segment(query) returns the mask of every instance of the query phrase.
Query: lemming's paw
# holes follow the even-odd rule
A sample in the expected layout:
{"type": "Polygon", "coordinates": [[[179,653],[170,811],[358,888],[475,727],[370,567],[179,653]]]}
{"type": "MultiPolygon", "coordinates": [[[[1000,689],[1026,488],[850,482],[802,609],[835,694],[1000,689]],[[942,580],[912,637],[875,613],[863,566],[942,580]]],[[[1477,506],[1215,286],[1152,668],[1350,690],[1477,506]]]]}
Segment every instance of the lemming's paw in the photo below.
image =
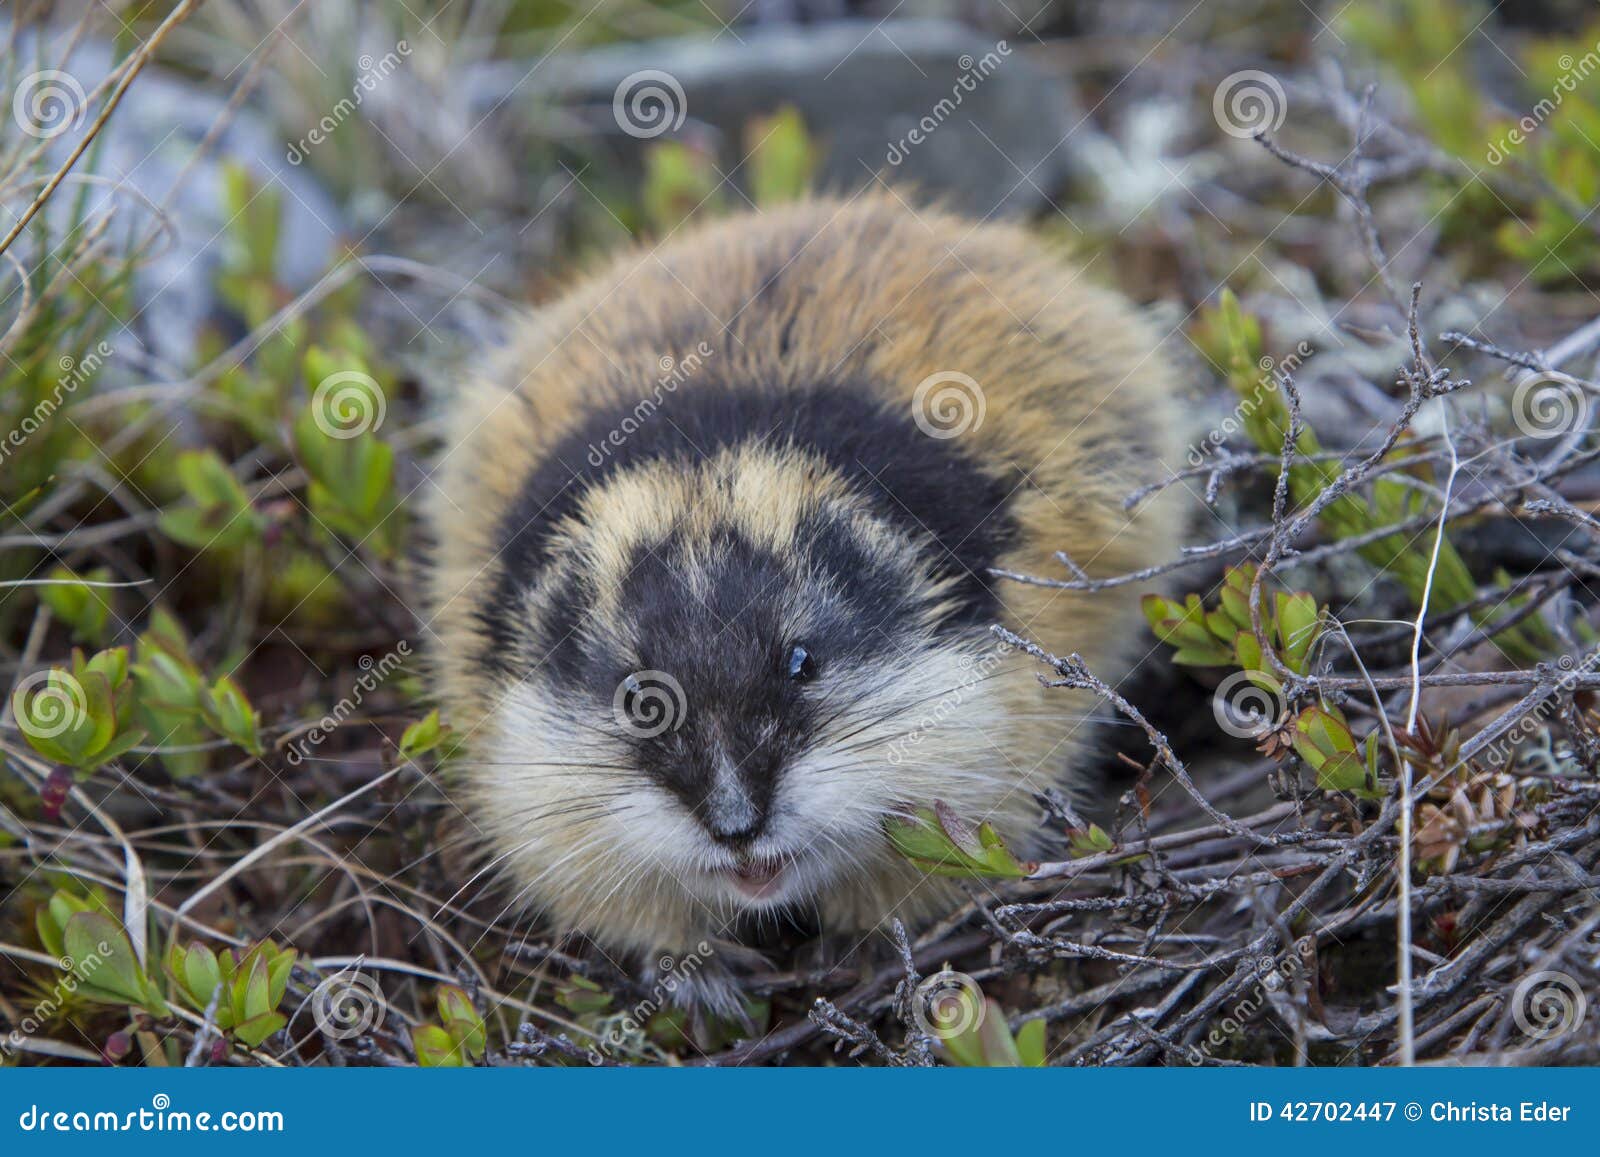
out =
{"type": "Polygon", "coordinates": [[[680,951],[659,951],[643,959],[636,974],[645,999],[659,1007],[672,1006],[689,1013],[692,1020],[708,1018],[742,1025],[748,1029],[755,1029],[748,1012],[749,979],[766,967],[765,958],[748,947],[727,941],[707,939],[680,951]]]}

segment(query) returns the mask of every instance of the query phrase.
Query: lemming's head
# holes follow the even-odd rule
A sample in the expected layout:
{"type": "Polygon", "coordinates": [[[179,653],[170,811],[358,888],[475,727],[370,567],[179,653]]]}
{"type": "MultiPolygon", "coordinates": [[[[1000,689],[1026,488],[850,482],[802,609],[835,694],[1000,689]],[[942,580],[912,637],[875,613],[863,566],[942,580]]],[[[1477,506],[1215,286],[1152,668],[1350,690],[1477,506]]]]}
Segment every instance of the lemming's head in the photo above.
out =
{"type": "MultiPolygon", "coordinates": [[[[568,914],[591,922],[605,915],[646,926],[649,905],[686,906],[715,921],[806,903],[893,857],[881,832],[884,817],[938,798],[982,815],[1007,786],[995,772],[1005,716],[988,624],[995,613],[975,555],[995,550],[1006,530],[1003,514],[954,554],[954,524],[975,521],[959,502],[991,500],[995,487],[974,474],[975,495],[935,512],[914,485],[790,436],[693,439],[673,452],[623,454],[577,477],[566,504],[513,510],[507,520],[508,549],[484,632],[498,694],[475,749],[496,795],[481,810],[517,880],[536,880],[534,898],[583,896],[568,914]]],[[[913,452],[959,458],[911,429],[863,430],[876,460],[913,452]]]]}

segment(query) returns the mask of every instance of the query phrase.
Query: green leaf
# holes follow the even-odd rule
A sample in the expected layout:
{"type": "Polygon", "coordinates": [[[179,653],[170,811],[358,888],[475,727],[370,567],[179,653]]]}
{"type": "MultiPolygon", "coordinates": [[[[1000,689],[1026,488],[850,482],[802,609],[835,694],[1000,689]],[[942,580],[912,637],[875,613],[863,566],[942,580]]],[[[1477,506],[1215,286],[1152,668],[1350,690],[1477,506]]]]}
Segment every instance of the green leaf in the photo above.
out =
{"type": "Polygon", "coordinates": [[[1184,646],[1175,650],[1172,657],[1174,662],[1183,665],[1200,667],[1232,666],[1232,658],[1227,652],[1210,646],[1199,648],[1184,646]]]}
{"type": "Polygon", "coordinates": [[[268,958],[269,998],[273,1007],[280,1007],[287,990],[287,985],[298,955],[293,949],[280,949],[269,940],[261,948],[268,958]]]}
{"type": "Polygon", "coordinates": [[[1329,757],[1341,754],[1353,753],[1357,750],[1353,734],[1340,711],[1319,704],[1308,707],[1301,711],[1296,721],[1296,732],[1305,738],[1316,753],[1329,757]]]}
{"type": "Polygon", "coordinates": [[[1190,596],[1190,601],[1183,606],[1153,595],[1142,600],[1142,608],[1154,634],[1162,641],[1177,649],[1174,661],[1195,666],[1216,666],[1229,664],[1232,656],[1213,636],[1207,615],[1196,596],[1190,596]]]}
{"type": "Polygon", "coordinates": [[[217,506],[237,508],[247,504],[246,494],[229,468],[215,451],[207,450],[181,452],[176,459],[177,476],[186,495],[199,506],[206,508],[217,506]]]}
{"type": "Polygon", "coordinates": [[[18,687],[11,701],[17,724],[29,744],[48,759],[86,772],[106,761],[100,757],[113,740],[117,726],[116,706],[109,681],[101,671],[84,669],[80,677],[60,668],[50,670],[42,684],[35,680],[18,687]]]}
{"type": "Polygon", "coordinates": [[[457,985],[441,985],[438,990],[437,1001],[442,1020],[461,1019],[477,1019],[477,1013],[467,993],[457,985]]]}
{"type": "Polygon", "coordinates": [[[612,1005],[613,997],[598,985],[581,976],[573,976],[556,992],[557,1003],[580,1016],[602,1013],[612,1005]]]}
{"type": "Polygon", "coordinates": [[[1251,566],[1230,568],[1219,593],[1219,606],[1239,630],[1251,631],[1252,624],[1249,609],[1249,593],[1254,583],[1255,567],[1251,566]]]}
{"type": "Polygon", "coordinates": [[[100,642],[104,637],[111,613],[110,591],[87,584],[109,582],[113,576],[108,568],[97,568],[80,577],[67,567],[56,567],[50,573],[48,583],[39,588],[39,598],[56,617],[71,627],[74,639],[91,644],[100,642]]]}
{"type": "MultiPolygon", "coordinates": [[[[243,164],[228,162],[223,165],[223,183],[226,220],[235,223],[226,234],[225,268],[236,280],[271,290],[277,271],[277,258],[282,220],[282,191],[271,184],[263,186],[243,164]]],[[[257,328],[263,320],[253,311],[245,317],[252,329],[257,328]]]]}
{"type": "MultiPolygon", "coordinates": [[[[211,737],[201,726],[200,703],[205,680],[190,654],[188,642],[179,624],[166,611],[155,610],[138,646],[139,662],[133,667],[138,719],[161,748],[192,746],[203,743],[211,737]]],[[[208,764],[206,751],[162,751],[161,762],[174,778],[188,778],[203,772],[208,764]]]]}
{"type": "Polygon", "coordinates": [[[266,960],[260,954],[254,954],[249,967],[243,978],[242,994],[243,1000],[241,1021],[252,1019],[274,1011],[275,1006],[271,999],[271,984],[266,960]]]}
{"type": "MultiPolygon", "coordinates": [[[[1238,632],[1233,641],[1233,649],[1237,665],[1247,672],[1264,672],[1265,667],[1264,654],[1255,635],[1246,629],[1238,632]]],[[[1252,682],[1257,681],[1252,677],[1252,682]]]]}
{"type": "Polygon", "coordinates": [[[1320,609],[1314,597],[1304,592],[1293,594],[1278,592],[1276,596],[1276,627],[1283,660],[1286,666],[1300,674],[1307,674],[1309,654],[1321,631],[1320,609]]]}
{"type": "Polygon", "coordinates": [[[181,506],[164,511],[159,515],[157,524],[162,533],[177,543],[195,550],[202,550],[214,543],[221,520],[214,519],[211,512],[195,506],[181,506]]]}
{"type": "Polygon", "coordinates": [[[1044,1021],[1030,1021],[1018,1037],[1012,1037],[1003,1009],[994,1001],[985,997],[973,986],[963,984],[941,994],[941,999],[955,1001],[958,1007],[942,1009],[938,1020],[947,1025],[959,1026],[960,1031],[937,1032],[940,1045],[951,1062],[962,1067],[1005,1067],[1038,1066],[1044,1064],[1044,1021]]]}
{"type": "Polygon", "coordinates": [[[432,710],[422,719],[408,726],[402,734],[399,749],[401,758],[409,760],[415,759],[437,747],[452,730],[449,726],[441,724],[438,710],[432,710]]]}
{"type": "Polygon", "coordinates": [[[81,912],[96,911],[110,917],[110,907],[98,890],[86,897],[78,896],[62,889],[54,892],[44,906],[40,908],[36,916],[36,925],[41,941],[51,955],[59,958],[65,955],[64,929],[71,917],[81,912]]]}
{"type": "Polygon", "coordinates": [[[178,620],[167,611],[158,607],[152,612],[145,631],[140,638],[140,657],[145,658],[149,652],[163,652],[189,668],[195,665],[190,653],[188,638],[178,620]]]}
{"type": "Polygon", "coordinates": [[[118,647],[98,652],[84,663],[80,652],[74,651],[74,673],[80,676],[84,671],[93,671],[105,676],[114,694],[121,689],[126,680],[129,669],[129,656],[127,647],[118,647]]]}
{"type": "Polygon", "coordinates": [[[176,472],[188,502],[164,511],[158,521],[159,528],[170,538],[194,550],[225,549],[258,540],[265,525],[264,520],[252,508],[246,492],[228,467],[213,450],[183,452],[177,456],[176,472]]]}
{"type": "Polygon", "coordinates": [[[143,743],[147,738],[147,732],[136,729],[120,733],[95,755],[94,766],[99,767],[116,760],[133,748],[143,743]]]}
{"type": "Polygon", "coordinates": [[[1104,853],[1115,849],[1115,841],[1097,824],[1091,823],[1087,829],[1073,830],[1069,836],[1069,848],[1074,858],[1104,853]]]}
{"type": "Polygon", "coordinates": [[[163,651],[151,651],[147,654],[141,646],[141,661],[134,669],[140,692],[141,700],[145,705],[164,711],[198,713],[201,708],[203,685],[200,671],[163,651]]]}
{"type": "Polygon", "coordinates": [[[986,1067],[984,1040],[981,1035],[981,1021],[987,1019],[991,1010],[989,1002],[975,989],[962,985],[942,995],[941,999],[956,1001],[959,1006],[938,1019],[965,1027],[962,1031],[939,1036],[940,1043],[951,1061],[960,1067],[986,1067]]]}
{"type": "Polygon", "coordinates": [[[1047,1062],[1046,1033],[1046,1022],[1042,1017],[1024,1022],[1015,1035],[1016,1048],[1022,1065],[1029,1067],[1044,1067],[1047,1062]]]}
{"type": "Polygon", "coordinates": [[[413,1027],[411,1031],[413,1047],[419,1067],[463,1067],[466,1062],[460,1045],[440,1026],[425,1024],[413,1027]]]}
{"type": "MultiPolygon", "coordinates": [[[[166,964],[168,973],[178,985],[180,994],[193,1009],[203,1012],[208,1008],[215,993],[225,982],[217,956],[210,948],[200,942],[192,942],[186,950],[174,939],[169,949],[166,964]]],[[[216,1013],[218,1026],[226,1030],[232,1025],[231,1010],[226,1001],[219,1001],[216,1013]]]]}
{"type": "Polygon", "coordinates": [[[654,143],[645,151],[645,172],[640,201],[652,228],[663,233],[673,230],[696,211],[713,210],[721,203],[720,188],[723,179],[717,172],[714,159],[709,153],[675,140],[654,143]]]}
{"type": "Polygon", "coordinates": [[[1219,641],[1223,643],[1230,642],[1238,632],[1240,628],[1224,609],[1220,606],[1216,609],[1206,612],[1205,621],[1208,631],[1219,641]]]}
{"type": "Polygon", "coordinates": [[[255,944],[240,956],[235,949],[224,949],[217,959],[226,997],[227,1016],[218,1015],[219,1027],[236,1024],[235,1035],[242,1042],[253,1048],[287,1022],[280,1012],[290,974],[297,960],[297,953],[291,949],[280,948],[270,939],[255,944]]]}
{"type": "Polygon", "coordinates": [[[124,1003],[145,1008],[154,1015],[165,1016],[168,1010],[155,989],[149,982],[121,925],[102,913],[93,911],[80,911],[67,920],[63,932],[63,943],[66,956],[71,958],[85,981],[78,991],[107,1003],[124,1003]]]}
{"type": "Polygon", "coordinates": [[[330,415],[320,414],[317,407],[341,406],[337,392],[332,399],[314,400],[297,416],[292,429],[297,456],[311,478],[307,494],[313,517],[327,529],[351,539],[364,540],[384,554],[398,543],[399,504],[394,487],[394,451],[372,432],[382,411],[380,388],[367,376],[354,371],[357,380],[346,382],[339,388],[364,393],[372,400],[366,410],[358,403],[351,403],[349,412],[356,420],[346,428],[341,410],[330,415]]]}
{"type": "Polygon", "coordinates": [[[1370,745],[1364,753],[1358,746],[1342,712],[1337,709],[1318,704],[1303,709],[1295,719],[1294,750],[1316,772],[1318,786],[1324,790],[1353,792],[1371,798],[1380,796],[1375,779],[1375,750],[1370,745]]]}
{"type": "Polygon", "coordinates": [[[1003,1011],[997,1003],[990,999],[985,999],[985,1015],[977,1028],[983,1055],[983,1063],[988,1067],[1021,1067],[1023,1063],[1018,1048],[1009,1028],[1003,1011]]]}
{"type": "Polygon", "coordinates": [[[1158,594],[1146,594],[1141,599],[1140,606],[1153,632],[1160,634],[1162,624],[1167,620],[1181,615],[1181,608],[1158,594]]]}
{"type": "Polygon", "coordinates": [[[884,820],[885,832],[896,850],[926,872],[943,876],[1022,878],[1034,871],[1038,864],[1017,860],[991,825],[986,822],[975,828],[948,808],[942,801],[936,801],[933,809],[918,808],[910,818],[894,817],[884,820]]]}
{"type": "Polygon", "coordinates": [[[232,1029],[233,1037],[248,1047],[255,1048],[271,1036],[285,1027],[288,1023],[286,1015],[274,1011],[261,1014],[238,1023],[232,1029]]]}
{"type": "Polygon", "coordinates": [[[1363,792],[1367,787],[1367,769],[1364,760],[1352,753],[1342,753],[1324,760],[1317,768],[1317,786],[1323,790],[1338,791],[1363,792]]]}
{"type": "Polygon", "coordinates": [[[783,105],[773,116],[752,119],[745,132],[746,164],[752,198],[757,206],[764,208],[784,202],[797,200],[807,192],[819,159],[820,151],[811,140],[800,113],[793,106],[783,105]]]}
{"type": "Polygon", "coordinates": [[[485,1054],[487,1046],[487,1026],[465,991],[455,985],[441,985],[438,995],[438,1007],[443,1026],[451,1038],[463,1050],[465,1057],[480,1058],[485,1054]]]}
{"type": "Polygon", "coordinates": [[[200,700],[201,712],[208,725],[219,734],[254,755],[260,756],[264,751],[259,736],[259,716],[237,684],[227,676],[222,676],[208,689],[203,689],[200,700]]]}

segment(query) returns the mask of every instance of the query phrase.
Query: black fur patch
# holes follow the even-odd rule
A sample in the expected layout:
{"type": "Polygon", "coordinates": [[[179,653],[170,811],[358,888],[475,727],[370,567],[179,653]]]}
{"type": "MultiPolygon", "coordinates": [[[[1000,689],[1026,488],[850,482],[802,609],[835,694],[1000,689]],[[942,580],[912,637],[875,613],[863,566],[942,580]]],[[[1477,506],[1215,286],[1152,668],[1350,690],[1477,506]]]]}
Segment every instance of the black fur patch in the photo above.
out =
{"type": "MultiPolygon", "coordinates": [[[[521,598],[547,560],[550,531],[575,509],[583,492],[631,468],[661,459],[694,463],[734,445],[762,440],[810,449],[859,486],[882,514],[917,542],[928,542],[939,571],[955,577],[964,611],[954,625],[972,625],[999,617],[987,570],[1018,534],[1008,500],[1018,480],[991,475],[960,448],[958,439],[939,440],[921,432],[908,407],[887,408],[858,383],[830,384],[802,390],[731,386],[701,379],[644,406],[635,399],[592,410],[530,474],[499,526],[500,553],[492,600],[478,616],[485,638],[484,663],[514,671],[518,654],[528,658],[521,598]]],[[[844,527],[818,523],[810,545],[815,558],[837,571],[868,616],[874,603],[886,618],[893,612],[897,592],[878,585],[864,569],[863,551],[844,527]]],[[[585,612],[585,592],[573,590],[557,613],[570,629],[585,612]]]]}
{"type": "Polygon", "coordinates": [[[669,732],[631,737],[633,760],[642,771],[679,797],[691,813],[709,822],[717,809],[709,798],[718,766],[732,767],[750,808],[739,827],[764,825],[782,765],[806,747],[813,712],[801,686],[788,678],[784,660],[796,639],[790,596],[797,586],[794,560],[778,557],[729,532],[702,552],[693,580],[685,569],[682,540],[676,537],[636,553],[620,592],[620,609],[637,644],[636,658],[597,653],[568,637],[549,649],[549,673],[584,702],[612,703],[616,687],[634,669],[667,672],[682,691],[683,716],[669,732]]]}
{"type": "MultiPolygon", "coordinates": [[[[819,511],[802,547],[779,554],[731,530],[704,543],[677,534],[635,551],[617,595],[620,616],[628,623],[629,649],[624,655],[575,636],[573,629],[587,615],[590,591],[574,586],[557,593],[555,613],[546,615],[534,643],[535,658],[579,716],[603,714],[630,675],[673,688],[673,727],[657,732],[622,731],[634,766],[677,797],[716,839],[740,847],[766,827],[782,770],[813,746],[824,711],[846,710],[813,687],[870,659],[892,663],[901,658],[900,620],[916,610],[902,593],[914,585],[914,557],[862,552],[844,526],[819,511]],[[798,645],[810,658],[804,678],[796,678],[789,658],[798,645]],[[735,806],[714,789],[730,779],[738,784],[735,806]]],[[[610,732],[610,718],[590,723],[610,732]]]]}

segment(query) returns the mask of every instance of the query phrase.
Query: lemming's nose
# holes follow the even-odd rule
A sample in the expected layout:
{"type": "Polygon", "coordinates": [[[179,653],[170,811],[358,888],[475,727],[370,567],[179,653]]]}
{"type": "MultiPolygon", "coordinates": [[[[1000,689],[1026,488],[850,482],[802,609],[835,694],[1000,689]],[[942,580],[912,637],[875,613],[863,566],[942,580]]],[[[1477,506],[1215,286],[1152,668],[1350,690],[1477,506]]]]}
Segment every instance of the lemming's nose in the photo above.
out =
{"type": "Polygon", "coordinates": [[[722,844],[734,847],[744,846],[752,842],[760,835],[763,825],[761,817],[753,813],[747,817],[708,817],[706,828],[716,841],[722,844]]]}
{"type": "Polygon", "coordinates": [[[724,756],[714,775],[712,784],[704,800],[701,811],[702,823],[710,835],[720,843],[732,846],[747,844],[759,836],[764,825],[765,816],[730,762],[724,756]]]}

